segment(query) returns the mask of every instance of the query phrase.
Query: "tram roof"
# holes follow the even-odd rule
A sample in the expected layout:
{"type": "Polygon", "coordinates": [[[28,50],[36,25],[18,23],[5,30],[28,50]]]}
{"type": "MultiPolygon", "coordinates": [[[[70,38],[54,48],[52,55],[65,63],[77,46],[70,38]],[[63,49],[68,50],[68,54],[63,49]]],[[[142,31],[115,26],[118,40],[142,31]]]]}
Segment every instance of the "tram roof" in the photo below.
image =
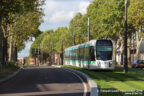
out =
{"type": "Polygon", "coordinates": [[[95,40],[91,40],[88,42],[76,45],[70,47],[65,49],[65,51],[76,49],[90,46],[95,46],[97,40],[111,40],[109,39],[93,39],[95,40]]]}
{"type": "Polygon", "coordinates": [[[94,46],[96,41],[97,40],[91,40],[88,42],[84,43],[73,46],[70,47],[65,49],[65,50],[69,50],[81,48],[90,46],[94,46]]]}

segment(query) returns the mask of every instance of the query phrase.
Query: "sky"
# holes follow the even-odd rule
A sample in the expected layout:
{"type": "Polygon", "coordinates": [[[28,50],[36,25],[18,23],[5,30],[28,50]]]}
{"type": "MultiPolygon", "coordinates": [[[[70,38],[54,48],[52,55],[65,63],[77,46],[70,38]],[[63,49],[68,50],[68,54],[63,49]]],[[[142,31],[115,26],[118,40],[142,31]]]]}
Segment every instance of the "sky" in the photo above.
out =
{"type": "Polygon", "coordinates": [[[46,5],[44,6],[43,7],[45,15],[43,18],[44,22],[40,25],[39,29],[44,31],[50,29],[56,29],[61,26],[68,26],[70,21],[75,15],[76,13],[81,12],[82,14],[86,13],[86,9],[90,2],[88,1],[90,0],[46,0],[46,5]]]}
{"type": "MultiPolygon", "coordinates": [[[[46,0],[45,4],[46,5],[42,6],[45,16],[43,16],[43,22],[39,27],[40,30],[45,31],[51,29],[55,30],[59,27],[65,26],[69,26],[69,23],[72,18],[77,14],[75,13],[82,12],[80,13],[85,14],[86,12],[86,10],[88,6],[89,5],[91,0],[46,0]]],[[[25,43],[26,45],[25,49],[18,53],[18,57],[25,57],[29,56],[29,50],[32,43],[32,41],[28,41],[25,43]]]]}

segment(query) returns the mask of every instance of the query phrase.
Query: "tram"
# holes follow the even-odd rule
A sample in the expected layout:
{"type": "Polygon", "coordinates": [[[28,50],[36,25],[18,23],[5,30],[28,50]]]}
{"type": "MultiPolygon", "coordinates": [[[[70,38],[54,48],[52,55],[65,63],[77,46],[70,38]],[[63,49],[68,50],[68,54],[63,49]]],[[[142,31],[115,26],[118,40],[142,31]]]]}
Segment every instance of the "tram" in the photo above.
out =
{"type": "Polygon", "coordinates": [[[96,40],[92,40],[88,42],[81,44],[73,46],[70,47],[65,49],[65,65],[69,65],[83,68],[93,70],[113,70],[115,66],[114,61],[114,54],[113,45],[114,45],[112,41],[113,40],[102,39],[98,39],[96,40]]]}

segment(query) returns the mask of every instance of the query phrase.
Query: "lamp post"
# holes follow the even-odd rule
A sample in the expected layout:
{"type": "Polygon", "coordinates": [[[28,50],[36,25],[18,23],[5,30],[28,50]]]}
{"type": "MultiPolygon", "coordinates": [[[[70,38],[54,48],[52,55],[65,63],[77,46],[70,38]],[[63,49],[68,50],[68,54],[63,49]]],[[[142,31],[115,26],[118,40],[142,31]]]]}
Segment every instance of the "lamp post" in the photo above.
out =
{"type": "Polygon", "coordinates": [[[42,43],[41,48],[41,64],[43,64],[43,48],[44,48],[42,43]]]}
{"type": "Polygon", "coordinates": [[[124,72],[127,73],[128,71],[127,57],[127,4],[128,0],[125,0],[125,24],[124,37],[124,72]]]}
{"type": "Polygon", "coordinates": [[[61,59],[61,65],[63,65],[63,41],[62,39],[61,48],[61,57],[60,55],[61,59]]]}

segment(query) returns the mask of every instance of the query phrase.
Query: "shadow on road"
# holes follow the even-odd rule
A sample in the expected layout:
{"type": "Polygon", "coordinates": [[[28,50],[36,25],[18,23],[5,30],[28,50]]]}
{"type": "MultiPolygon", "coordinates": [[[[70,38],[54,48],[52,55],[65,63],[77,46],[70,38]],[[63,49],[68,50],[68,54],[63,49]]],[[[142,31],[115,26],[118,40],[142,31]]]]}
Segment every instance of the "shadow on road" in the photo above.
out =
{"type": "Polygon", "coordinates": [[[83,94],[84,89],[82,83],[78,77],[77,77],[73,74],[69,72],[62,70],[64,69],[48,67],[47,68],[33,67],[35,68],[31,67],[30,68],[26,68],[21,71],[18,75],[4,83],[0,85],[0,95],[6,96],[10,96],[10,94],[14,94],[18,96],[22,94],[30,94],[25,96],[80,96],[80,94],[83,94]],[[43,95],[44,94],[38,94],[38,93],[39,92],[47,92],[47,93],[43,95]],[[34,95],[28,93],[37,93],[34,95]],[[59,92],[61,93],[56,94],[54,93],[59,92]],[[49,93],[50,91],[50,95],[49,93]]]}

